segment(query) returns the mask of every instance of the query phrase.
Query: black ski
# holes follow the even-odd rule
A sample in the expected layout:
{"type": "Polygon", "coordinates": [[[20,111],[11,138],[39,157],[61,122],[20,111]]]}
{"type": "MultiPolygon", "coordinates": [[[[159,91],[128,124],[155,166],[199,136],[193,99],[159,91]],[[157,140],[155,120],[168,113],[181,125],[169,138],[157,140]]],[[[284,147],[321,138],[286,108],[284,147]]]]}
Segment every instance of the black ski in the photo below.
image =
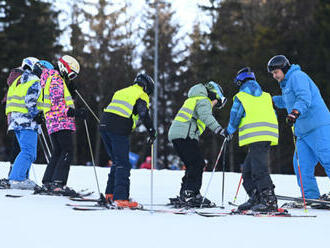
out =
{"type": "Polygon", "coordinates": [[[238,207],[239,205],[235,203],[229,201],[228,204],[232,206],[238,207]]]}
{"type": "Polygon", "coordinates": [[[69,198],[71,201],[84,202],[97,202],[101,199],[92,198],[78,197],[71,197],[69,198]]]}
{"type": "MultiPolygon", "coordinates": [[[[302,202],[304,201],[303,198],[298,197],[294,197],[286,196],[276,195],[277,199],[282,200],[293,201],[302,202]]],[[[318,203],[326,205],[329,205],[330,207],[330,201],[326,201],[317,199],[305,199],[305,202],[308,203],[318,203]]]]}
{"type": "Polygon", "coordinates": [[[26,196],[24,195],[20,195],[10,194],[6,194],[5,197],[16,198],[20,198],[26,196]]]}
{"type": "MultiPolygon", "coordinates": [[[[34,193],[30,194],[23,195],[19,194],[6,194],[5,197],[14,198],[21,198],[26,196],[37,195],[54,196],[61,196],[63,195],[51,194],[43,193],[39,193],[37,194],[34,193]]],[[[81,194],[79,191],[79,197],[75,197],[78,199],[83,199],[88,196],[92,195],[95,192],[89,192],[83,193],[86,191],[84,190],[81,194]]],[[[65,197],[67,197],[66,195],[65,197]]]]}

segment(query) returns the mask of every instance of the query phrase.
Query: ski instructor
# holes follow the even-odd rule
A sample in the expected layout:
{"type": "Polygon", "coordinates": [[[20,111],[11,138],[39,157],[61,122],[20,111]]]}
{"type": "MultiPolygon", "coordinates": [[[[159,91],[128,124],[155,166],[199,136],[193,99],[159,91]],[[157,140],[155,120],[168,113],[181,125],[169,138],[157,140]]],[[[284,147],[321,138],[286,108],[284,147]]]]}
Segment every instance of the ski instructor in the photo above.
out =
{"type": "MultiPolygon", "coordinates": [[[[286,118],[286,122],[290,127],[294,126],[294,134],[297,138],[296,146],[300,164],[303,187],[306,198],[315,199],[320,198],[320,193],[314,174],[314,169],[318,162],[323,166],[329,178],[330,176],[330,113],[322,97],[318,88],[310,77],[306,73],[302,71],[299,65],[291,64],[287,58],[283,55],[276,55],[269,60],[267,67],[268,72],[272,74],[273,78],[278,81],[283,95],[273,97],[274,104],[279,108],[285,108],[288,113],[286,118]]],[[[297,177],[298,185],[301,186],[298,169],[297,158],[295,153],[293,158],[294,170],[297,177]]],[[[330,200],[330,194],[321,196],[322,200],[330,200]]]]}

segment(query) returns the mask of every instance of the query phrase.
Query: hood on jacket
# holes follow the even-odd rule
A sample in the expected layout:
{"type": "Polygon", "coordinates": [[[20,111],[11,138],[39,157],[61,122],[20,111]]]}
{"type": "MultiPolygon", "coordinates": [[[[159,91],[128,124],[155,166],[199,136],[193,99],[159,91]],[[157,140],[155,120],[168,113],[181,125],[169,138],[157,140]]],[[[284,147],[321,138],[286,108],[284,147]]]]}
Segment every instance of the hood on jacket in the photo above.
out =
{"type": "Polygon", "coordinates": [[[22,75],[21,80],[20,78],[20,83],[23,84],[32,80],[38,80],[40,79],[29,70],[25,70],[22,75]]]}
{"type": "Polygon", "coordinates": [[[208,95],[206,87],[201,83],[198,84],[190,88],[190,90],[188,92],[188,97],[204,96],[208,97],[208,95]]]}
{"type": "Polygon", "coordinates": [[[261,96],[262,94],[262,89],[260,85],[259,85],[257,81],[253,80],[246,81],[248,82],[243,83],[239,90],[240,91],[242,91],[254,96],[261,96]]]}
{"type": "Polygon", "coordinates": [[[286,74],[285,75],[284,79],[280,82],[280,86],[283,87],[285,87],[286,83],[290,76],[294,71],[301,70],[301,67],[299,66],[300,65],[292,64],[290,68],[286,74]]]}

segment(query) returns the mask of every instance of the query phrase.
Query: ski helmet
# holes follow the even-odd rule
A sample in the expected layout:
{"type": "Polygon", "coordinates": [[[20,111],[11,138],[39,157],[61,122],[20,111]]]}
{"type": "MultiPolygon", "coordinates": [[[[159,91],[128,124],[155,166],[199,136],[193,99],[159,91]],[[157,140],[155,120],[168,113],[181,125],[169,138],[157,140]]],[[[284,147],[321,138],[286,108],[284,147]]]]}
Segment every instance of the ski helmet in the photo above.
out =
{"type": "Polygon", "coordinates": [[[139,73],[136,77],[134,81],[134,84],[137,84],[143,88],[144,92],[148,94],[149,95],[153,93],[154,89],[154,82],[152,78],[148,75],[145,73],[139,73]]]}
{"type": "Polygon", "coordinates": [[[275,70],[277,69],[281,69],[285,75],[289,69],[291,65],[288,59],[283,55],[277,55],[273,57],[269,60],[269,61],[267,65],[267,69],[270,73],[275,70]]]}
{"type": "Polygon", "coordinates": [[[35,63],[39,61],[37,58],[33,57],[28,57],[23,59],[21,67],[24,69],[22,70],[30,69],[28,70],[32,70],[35,63]]]}
{"type": "Polygon", "coordinates": [[[256,80],[254,73],[251,71],[250,67],[245,67],[241,69],[240,69],[237,74],[234,80],[234,84],[238,87],[239,87],[244,83],[249,80],[256,80]]]}
{"type": "Polygon", "coordinates": [[[211,81],[207,83],[206,82],[205,86],[207,90],[211,100],[217,99],[218,101],[218,103],[214,106],[219,109],[220,109],[224,107],[227,101],[226,97],[224,96],[223,91],[220,85],[214,82],[215,81],[211,81]]]}
{"type": "Polygon", "coordinates": [[[39,60],[39,62],[42,66],[43,67],[47,69],[54,69],[54,66],[49,62],[45,60],[39,60]]]}
{"type": "Polygon", "coordinates": [[[67,55],[65,55],[58,60],[58,64],[59,70],[62,76],[66,76],[71,80],[72,80],[78,76],[80,70],[80,66],[77,60],[71,56],[67,55]]]}

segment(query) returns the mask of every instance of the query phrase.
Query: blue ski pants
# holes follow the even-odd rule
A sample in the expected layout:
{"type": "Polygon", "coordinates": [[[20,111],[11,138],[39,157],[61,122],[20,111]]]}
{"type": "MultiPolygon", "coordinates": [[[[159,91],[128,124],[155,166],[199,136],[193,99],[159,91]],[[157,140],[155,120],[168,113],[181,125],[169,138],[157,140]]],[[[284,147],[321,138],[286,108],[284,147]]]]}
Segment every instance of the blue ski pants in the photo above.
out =
{"type": "Polygon", "coordinates": [[[121,135],[116,134],[109,131],[100,131],[101,136],[108,154],[111,158],[113,162],[108,179],[106,190],[106,194],[113,194],[113,200],[129,200],[130,181],[129,177],[130,177],[131,164],[129,162],[129,136],[121,135]]]}
{"type": "MultiPolygon", "coordinates": [[[[322,126],[315,130],[314,130],[307,135],[301,138],[298,138],[296,145],[301,172],[302,180],[303,187],[306,198],[315,199],[319,198],[320,194],[316,179],[314,175],[315,166],[319,163],[323,166],[328,177],[330,178],[330,125],[325,125],[327,126],[322,126]]],[[[293,161],[295,174],[296,174],[299,187],[301,187],[301,185],[298,167],[296,152],[294,154],[293,161]]]]}
{"type": "Polygon", "coordinates": [[[12,169],[9,176],[9,180],[22,181],[26,179],[27,173],[30,169],[31,165],[35,160],[37,155],[37,138],[38,134],[36,130],[30,130],[26,129],[28,130],[23,130],[15,131],[16,136],[20,147],[20,152],[17,156],[12,167],[12,169]]]}

